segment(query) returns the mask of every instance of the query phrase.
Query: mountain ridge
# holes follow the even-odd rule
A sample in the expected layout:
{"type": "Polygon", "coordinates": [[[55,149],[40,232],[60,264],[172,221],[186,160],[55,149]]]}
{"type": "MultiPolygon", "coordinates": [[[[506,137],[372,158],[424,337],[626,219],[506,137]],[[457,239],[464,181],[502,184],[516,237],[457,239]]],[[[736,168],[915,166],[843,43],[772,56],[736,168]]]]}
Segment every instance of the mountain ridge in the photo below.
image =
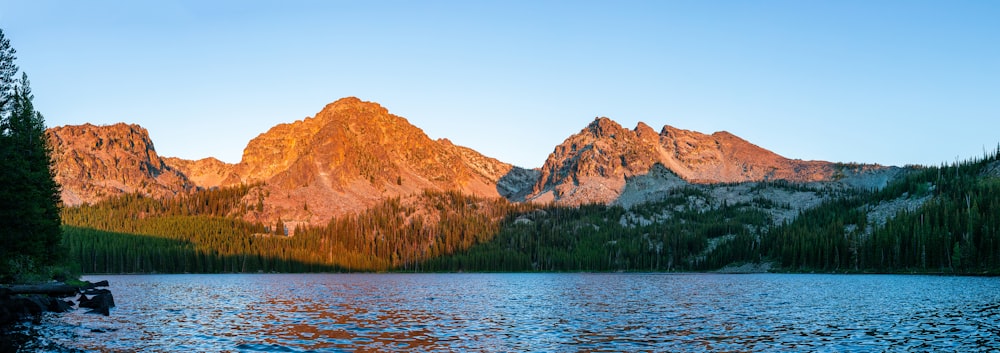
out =
{"type": "MultiPolygon", "coordinates": [[[[660,175],[657,165],[679,177],[663,185],[781,180],[796,182],[821,182],[843,177],[845,168],[836,163],[788,159],[722,130],[709,135],[665,125],[659,132],[641,121],[631,130],[606,117],[599,117],[555,147],[543,165],[535,170],[517,167],[443,139],[432,140],[419,128],[380,105],[349,96],[328,104],[314,116],[276,125],[247,142],[240,163],[229,164],[210,157],[195,161],[157,155],[145,128],[123,123],[101,127],[88,124],[51,128],[48,132],[57,179],[63,186],[63,202],[69,206],[93,202],[120,194],[137,192],[154,197],[169,197],[194,190],[246,184],[255,185],[245,201],[247,205],[261,204],[245,217],[268,222],[279,220],[292,224],[321,224],[335,216],[362,210],[384,199],[414,194],[424,190],[455,191],[483,197],[503,197],[514,202],[553,202],[566,205],[615,202],[627,190],[642,192],[643,188],[625,188],[630,181],[646,175],[660,175]]],[[[670,178],[644,178],[643,185],[670,178]]],[[[887,168],[869,165],[874,171],[887,168]]]]}
{"type": "Polygon", "coordinates": [[[598,117],[578,133],[570,136],[561,144],[556,146],[541,169],[541,178],[534,186],[529,198],[570,204],[609,203],[620,195],[627,179],[649,173],[654,165],[662,165],[687,182],[700,184],[784,180],[795,182],[830,181],[838,168],[836,163],[820,161],[805,161],[785,158],[724,131],[710,135],[665,125],[658,134],[647,124],[640,122],[635,129],[627,129],[607,117],[598,117]]]}

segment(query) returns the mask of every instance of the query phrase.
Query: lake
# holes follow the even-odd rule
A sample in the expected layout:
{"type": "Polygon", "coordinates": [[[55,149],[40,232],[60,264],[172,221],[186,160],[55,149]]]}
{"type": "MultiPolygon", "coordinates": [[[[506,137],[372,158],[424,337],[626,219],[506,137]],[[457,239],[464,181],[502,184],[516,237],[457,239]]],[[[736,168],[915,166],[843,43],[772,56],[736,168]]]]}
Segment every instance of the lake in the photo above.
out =
{"type": "Polygon", "coordinates": [[[157,275],[87,276],[87,281],[109,280],[118,306],[109,317],[84,314],[84,310],[46,317],[38,328],[44,342],[87,351],[291,352],[320,351],[488,351],[567,351],[957,351],[970,352],[1000,349],[1000,278],[877,275],[567,274],[261,274],[257,275],[157,275]]]}

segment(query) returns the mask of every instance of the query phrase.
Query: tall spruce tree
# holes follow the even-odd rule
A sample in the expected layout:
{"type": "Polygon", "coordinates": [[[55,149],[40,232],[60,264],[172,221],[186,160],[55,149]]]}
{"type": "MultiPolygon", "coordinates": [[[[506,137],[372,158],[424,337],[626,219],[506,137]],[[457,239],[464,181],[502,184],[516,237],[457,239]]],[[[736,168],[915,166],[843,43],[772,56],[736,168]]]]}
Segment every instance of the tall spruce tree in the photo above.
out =
{"type": "Polygon", "coordinates": [[[15,63],[15,52],[0,29],[0,279],[9,280],[21,274],[37,271],[42,267],[54,264],[61,256],[60,245],[61,235],[59,210],[60,202],[58,184],[55,183],[50,165],[50,151],[44,134],[45,128],[43,116],[34,109],[30,83],[26,74],[22,73],[21,80],[14,80],[18,68],[15,63]]]}

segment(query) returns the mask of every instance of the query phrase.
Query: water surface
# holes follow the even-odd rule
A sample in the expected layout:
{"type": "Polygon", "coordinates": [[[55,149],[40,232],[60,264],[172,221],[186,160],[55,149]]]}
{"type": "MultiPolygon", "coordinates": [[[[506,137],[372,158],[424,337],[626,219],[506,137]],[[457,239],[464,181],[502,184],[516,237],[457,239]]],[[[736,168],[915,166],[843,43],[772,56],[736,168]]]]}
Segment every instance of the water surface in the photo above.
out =
{"type": "Polygon", "coordinates": [[[41,329],[45,339],[62,346],[91,351],[279,351],[693,351],[987,351],[1000,348],[1000,279],[988,278],[879,275],[818,275],[620,274],[267,274],[263,275],[181,275],[91,276],[86,280],[110,280],[117,304],[110,317],[87,315],[82,311],[46,317],[41,329]]]}

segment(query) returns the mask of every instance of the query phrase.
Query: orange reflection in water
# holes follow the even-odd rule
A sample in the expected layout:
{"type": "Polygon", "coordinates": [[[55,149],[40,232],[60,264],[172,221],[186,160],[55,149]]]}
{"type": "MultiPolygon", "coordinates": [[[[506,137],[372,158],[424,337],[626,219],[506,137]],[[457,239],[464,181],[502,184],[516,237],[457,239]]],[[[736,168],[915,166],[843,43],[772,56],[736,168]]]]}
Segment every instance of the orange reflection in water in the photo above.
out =
{"type": "MultiPolygon", "coordinates": [[[[280,298],[271,298],[262,306],[273,308],[285,308],[280,312],[269,312],[259,316],[261,326],[253,333],[262,340],[253,343],[310,350],[337,349],[347,349],[358,352],[372,352],[409,350],[426,351],[442,348],[424,323],[432,322],[435,318],[427,314],[413,311],[399,312],[391,310],[381,310],[374,312],[347,304],[341,304],[331,307],[315,303],[306,303],[280,298]]],[[[353,302],[352,298],[344,298],[346,302],[353,302]]]]}

